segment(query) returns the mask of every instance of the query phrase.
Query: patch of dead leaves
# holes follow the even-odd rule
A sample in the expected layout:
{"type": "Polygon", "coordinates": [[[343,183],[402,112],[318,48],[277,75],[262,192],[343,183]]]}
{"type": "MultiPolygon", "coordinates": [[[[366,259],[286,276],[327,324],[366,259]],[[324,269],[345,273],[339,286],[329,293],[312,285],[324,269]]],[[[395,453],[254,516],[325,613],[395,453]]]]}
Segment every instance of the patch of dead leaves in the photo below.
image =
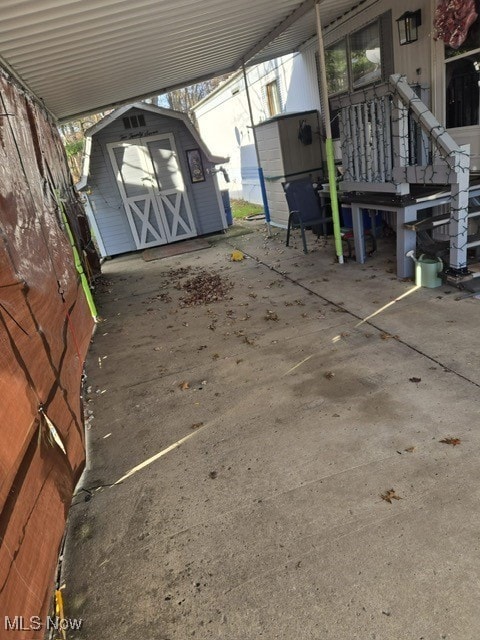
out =
{"type": "Polygon", "coordinates": [[[186,307],[209,304],[226,299],[228,293],[233,286],[233,283],[223,278],[218,273],[201,270],[198,274],[184,282],[178,283],[178,287],[187,293],[180,298],[182,308],[186,307]]]}

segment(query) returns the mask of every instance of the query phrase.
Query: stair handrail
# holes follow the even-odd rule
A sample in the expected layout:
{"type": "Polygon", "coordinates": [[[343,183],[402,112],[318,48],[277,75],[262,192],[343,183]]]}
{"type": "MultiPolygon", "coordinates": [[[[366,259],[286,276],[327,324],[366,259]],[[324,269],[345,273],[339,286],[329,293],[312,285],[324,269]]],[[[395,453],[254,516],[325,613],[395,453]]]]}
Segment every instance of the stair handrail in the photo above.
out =
{"type": "Polygon", "coordinates": [[[465,173],[469,169],[470,157],[468,150],[459,146],[424,103],[413,90],[408,83],[405,75],[397,74],[391,74],[389,82],[393,97],[397,96],[402,102],[405,107],[411,111],[415,120],[430,139],[440,154],[442,158],[455,173],[458,177],[459,172],[465,173]]]}

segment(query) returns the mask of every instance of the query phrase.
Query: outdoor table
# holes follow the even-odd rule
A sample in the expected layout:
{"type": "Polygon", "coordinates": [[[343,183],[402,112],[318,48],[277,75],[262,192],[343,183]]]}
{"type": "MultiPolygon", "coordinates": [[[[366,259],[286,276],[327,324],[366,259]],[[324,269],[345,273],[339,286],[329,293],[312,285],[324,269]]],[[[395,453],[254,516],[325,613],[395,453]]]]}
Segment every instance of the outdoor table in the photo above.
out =
{"type": "MultiPolygon", "coordinates": [[[[369,193],[365,192],[345,193],[340,196],[342,203],[351,206],[356,262],[365,263],[366,257],[362,209],[371,209],[379,211],[388,211],[396,214],[396,240],[397,278],[408,278],[414,276],[414,264],[412,260],[406,257],[407,252],[416,250],[416,231],[404,227],[406,223],[411,223],[417,221],[417,213],[422,210],[450,203],[451,195],[448,186],[435,186],[411,185],[411,194],[400,196],[383,193],[369,193]]],[[[476,197],[480,195],[480,184],[470,186],[469,197],[476,197]]]]}

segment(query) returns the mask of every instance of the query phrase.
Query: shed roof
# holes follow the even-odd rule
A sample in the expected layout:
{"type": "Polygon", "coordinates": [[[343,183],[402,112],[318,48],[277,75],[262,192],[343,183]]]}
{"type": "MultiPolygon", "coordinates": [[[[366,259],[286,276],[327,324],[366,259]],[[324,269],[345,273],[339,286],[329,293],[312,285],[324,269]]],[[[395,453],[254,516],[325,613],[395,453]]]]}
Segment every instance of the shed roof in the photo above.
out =
{"type": "Polygon", "coordinates": [[[229,158],[213,155],[211,153],[187,115],[181,112],[175,110],[158,107],[150,104],[138,102],[133,104],[125,105],[113,111],[85,132],[86,144],[82,172],[82,176],[76,187],[78,191],[86,188],[90,169],[91,145],[93,136],[122,116],[131,109],[135,108],[154,113],[154,114],[179,120],[185,125],[208,160],[214,164],[220,164],[229,161],[229,158]]]}
{"type": "MultiPolygon", "coordinates": [[[[314,0],[237,0],[233,2],[220,0],[55,0],[2,0],[0,28],[0,62],[42,100],[55,117],[64,120],[140,99],[238,69],[243,62],[256,62],[291,52],[315,34],[314,0]]],[[[323,25],[327,25],[351,8],[375,0],[322,0],[321,5],[323,25]]]]}

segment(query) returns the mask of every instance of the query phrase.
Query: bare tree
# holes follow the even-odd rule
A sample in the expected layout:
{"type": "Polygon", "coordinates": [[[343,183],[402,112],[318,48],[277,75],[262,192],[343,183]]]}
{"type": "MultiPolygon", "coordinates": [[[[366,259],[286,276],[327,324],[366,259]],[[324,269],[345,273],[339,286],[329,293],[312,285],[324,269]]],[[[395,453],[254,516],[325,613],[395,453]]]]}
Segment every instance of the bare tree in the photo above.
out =
{"type": "Polygon", "coordinates": [[[59,126],[60,133],[65,149],[70,170],[73,176],[74,182],[78,182],[81,176],[84,145],[84,135],[86,130],[102,119],[107,112],[102,112],[97,114],[93,114],[75,121],[70,121],[59,126]]]}
{"type": "Polygon", "coordinates": [[[166,97],[169,108],[187,113],[192,109],[194,105],[204,98],[223,82],[228,76],[224,75],[213,78],[210,80],[199,83],[171,91],[166,94],[166,97]]]}

